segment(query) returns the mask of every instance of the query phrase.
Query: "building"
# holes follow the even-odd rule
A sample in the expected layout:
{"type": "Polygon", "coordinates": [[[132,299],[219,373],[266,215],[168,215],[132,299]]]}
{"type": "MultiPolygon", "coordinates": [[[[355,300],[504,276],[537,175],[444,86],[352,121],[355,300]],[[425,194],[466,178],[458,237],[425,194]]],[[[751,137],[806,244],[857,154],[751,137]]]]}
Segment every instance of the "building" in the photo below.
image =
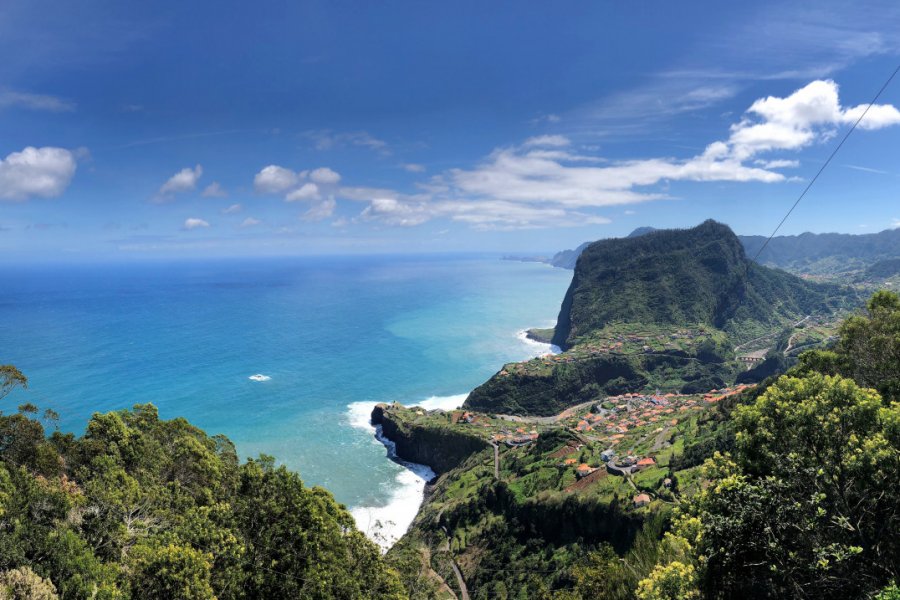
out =
{"type": "Polygon", "coordinates": [[[633,496],[633,504],[635,508],[642,507],[648,505],[651,501],[650,495],[644,493],[633,496]]]}

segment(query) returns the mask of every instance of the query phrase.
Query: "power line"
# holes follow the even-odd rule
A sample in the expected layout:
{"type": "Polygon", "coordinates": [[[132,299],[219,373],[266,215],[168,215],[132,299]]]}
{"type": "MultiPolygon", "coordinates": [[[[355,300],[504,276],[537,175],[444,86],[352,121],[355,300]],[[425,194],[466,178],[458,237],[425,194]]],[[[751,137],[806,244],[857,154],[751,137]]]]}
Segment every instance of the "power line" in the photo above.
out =
{"type": "Polygon", "coordinates": [[[853,124],[830,154],[826,160],[798,197],[789,210],[779,223],[772,233],[756,253],[753,259],[754,263],[792,213],[819,177],[828,166],[834,157],[867,114],[872,107],[900,70],[900,63],[898,65],[881,87],[859,117],[853,124]]]}

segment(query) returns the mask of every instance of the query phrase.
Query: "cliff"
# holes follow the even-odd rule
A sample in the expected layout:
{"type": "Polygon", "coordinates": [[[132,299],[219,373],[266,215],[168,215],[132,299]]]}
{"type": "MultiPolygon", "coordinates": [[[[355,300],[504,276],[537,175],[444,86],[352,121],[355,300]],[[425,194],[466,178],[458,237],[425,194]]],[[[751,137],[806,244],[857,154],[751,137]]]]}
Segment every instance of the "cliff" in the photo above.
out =
{"type": "Polygon", "coordinates": [[[561,307],[553,343],[565,349],[573,346],[579,339],[615,322],[669,325],[707,324],[734,334],[750,328],[777,326],[796,316],[825,311],[849,298],[847,291],[837,287],[807,282],[787,273],[759,266],[748,259],[740,240],[726,225],[709,220],[696,227],[685,230],[656,230],[637,237],[603,240],[589,245],[578,259],[572,281],[561,307]]]}
{"type": "Polygon", "coordinates": [[[372,423],[382,427],[382,434],[394,444],[397,457],[406,461],[426,465],[438,474],[443,474],[465,461],[469,456],[490,447],[489,443],[483,438],[448,427],[434,419],[419,419],[417,411],[397,405],[378,404],[374,409],[372,415],[372,423]]]}

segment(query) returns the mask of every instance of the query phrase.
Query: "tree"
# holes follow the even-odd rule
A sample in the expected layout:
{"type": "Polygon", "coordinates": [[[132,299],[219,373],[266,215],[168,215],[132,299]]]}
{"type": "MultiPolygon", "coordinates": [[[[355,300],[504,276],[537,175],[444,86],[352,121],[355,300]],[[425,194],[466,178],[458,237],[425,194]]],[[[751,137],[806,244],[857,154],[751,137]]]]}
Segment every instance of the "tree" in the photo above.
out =
{"type": "Polygon", "coordinates": [[[0,365],[0,401],[4,398],[17,387],[27,388],[27,378],[15,367],[11,365],[0,365]]]}
{"type": "Polygon", "coordinates": [[[52,582],[42,578],[26,566],[0,572],[0,600],[57,600],[58,596],[55,587],[52,582]]]}
{"type": "Polygon", "coordinates": [[[843,322],[839,330],[839,339],[833,349],[811,351],[801,354],[799,364],[792,372],[798,376],[815,372],[833,375],[839,374],[853,379],[860,385],[878,390],[886,402],[900,401],[900,296],[890,291],[877,291],[868,302],[865,314],[855,315],[843,322]]]}
{"type": "Polygon", "coordinates": [[[705,475],[714,483],[697,497],[693,507],[703,524],[700,553],[706,566],[706,590],[724,596],[782,596],[827,598],[858,597],[877,590],[898,576],[900,549],[900,500],[894,490],[900,471],[900,403],[885,406],[877,392],[859,387],[854,381],[837,376],[811,374],[803,378],[782,377],[751,405],[738,408],[735,414],[736,450],[734,459],[719,453],[705,465],[705,475]]]}

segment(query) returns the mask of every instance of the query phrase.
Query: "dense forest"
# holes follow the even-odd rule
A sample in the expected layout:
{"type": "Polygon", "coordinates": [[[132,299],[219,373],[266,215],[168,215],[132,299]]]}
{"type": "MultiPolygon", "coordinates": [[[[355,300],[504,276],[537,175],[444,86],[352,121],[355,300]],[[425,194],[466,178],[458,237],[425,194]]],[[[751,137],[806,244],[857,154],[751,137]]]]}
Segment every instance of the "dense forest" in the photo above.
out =
{"type": "MultiPolygon", "coordinates": [[[[357,530],[350,514],[325,489],[304,486],[299,476],[264,456],[241,463],[232,443],[223,436],[209,436],[183,419],[161,420],[155,407],[146,403],[129,410],[93,415],[81,437],[55,430],[56,414],[25,404],[16,412],[0,414],[0,599],[200,599],[219,598],[406,598],[395,571],[386,566],[376,545],[357,530]]],[[[0,367],[0,399],[28,380],[11,365],[0,367]]]]}

